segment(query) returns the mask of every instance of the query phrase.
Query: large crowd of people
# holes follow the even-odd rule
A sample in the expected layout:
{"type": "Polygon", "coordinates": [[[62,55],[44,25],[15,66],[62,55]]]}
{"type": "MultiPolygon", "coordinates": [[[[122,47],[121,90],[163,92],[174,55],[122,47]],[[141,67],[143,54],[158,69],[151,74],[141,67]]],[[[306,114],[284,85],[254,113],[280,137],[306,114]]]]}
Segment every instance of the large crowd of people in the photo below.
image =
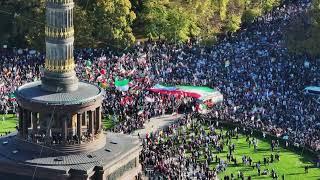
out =
{"type": "Polygon", "coordinates": [[[89,74],[93,81],[100,78],[99,69],[107,67],[104,77],[111,87],[115,77],[131,77],[133,86],[128,92],[110,91],[107,96],[105,105],[106,114],[115,114],[122,121],[114,130],[129,133],[133,130],[143,126],[143,122],[152,116],[167,113],[178,111],[178,106],[186,102],[181,99],[149,93],[146,89],[157,83],[203,85],[214,87],[223,92],[225,99],[222,105],[212,112],[212,116],[239,123],[243,125],[267,131],[278,136],[288,136],[297,146],[306,144],[313,149],[319,150],[319,114],[319,107],[316,101],[302,92],[305,87],[311,85],[319,85],[319,62],[308,60],[307,56],[300,56],[289,54],[284,44],[283,35],[284,29],[292,17],[306,10],[308,3],[299,2],[298,4],[285,5],[262,18],[254,24],[246,29],[241,30],[235,37],[222,39],[218,44],[212,47],[202,47],[196,42],[183,45],[177,45],[158,42],[136,45],[133,51],[118,57],[109,52],[91,51],[83,51],[77,55],[78,63],[77,71],[81,77],[86,79],[83,68],[87,59],[93,60],[95,75],[89,74]],[[148,102],[146,97],[150,97],[154,101],[148,102]]]}
{"type": "Polygon", "coordinates": [[[227,180],[232,179],[252,179],[252,175],[257,176],[271,177],[273,179],[284,178],[285,174],[279,174],[276,169],[270,168],[269,165],[280,161],[279,148],[279,141],[272,141],[271,145],[270,152],[265,152],[264,157],[260,159],[253,159],[250,154],[242,155],[241,161],[239,157],[239,150],[246,148],[238,144],[240,138],[245,138],[249,148],[257,152],[259,148],[258,139],[252,136],[250,129],[242,129],[237,127],[233,129],[225,130],[215,121],[205,118],[195,118],[195,116],[188,114],[175,122],[175,123],[160,131],[148,134],[143,141],[143,149],[140,157],[140,161],[143,167],[145,173],[153,179],[196,179],[207,180],[217,179],[219,173],[225,172],[223,179],[227,180]],[[227,166],[239,166],[251,168],[256,171],[256,175],[249,173],[246,169],[246,173],[239,168],[238,172],[234,173],[226,173],[227,166]],[[243,134],[238,133],[242,131],[243,134]]]}
{"type": "MultiPolygon", "coordinates": [[[[285,46],[283,38],[284,29],[293,16],[296,16],[305,11],[310,6],[310,2],[302,2],[298,1],[280,7],[268,14],[258,19],[254,24],[242,29],[232,37],[223,38],[215,45],[211,47],[204,47],[196,40],[188,43],[179,45],[162,42],[152,42],[138,43],[128,52],[120,55],[109,49],[81,49],[75,51],[76,71],[79,79],[102,85],[107,91],[103,104],[105,116],[117,123],[113,130],[117,132],[130,133],[136,129],[143,127],[144,122],[154,116],[170,113],[179,113],[179,107],[188,104],[194,107],[194,99],[184,99],[169,95],[165,96],[149,92],[148,89],[157,83],[198,85],[214,87],[224,94],[224,102],[212,110],[210,116],[265,131],[281,137],[285,136],[297,146],[307,146],[316,151],[320,151],[320,107],[313,98],[304,94],[302,90],[307,86],[320,84],[320,68],[319,61],[310,59],[306,56],[290,54],[285,46]],[[128,91],[120,91],[115,88],[114,80],[125,78],[130,79],[130,87],[128,91]]],[[[0,103],[2,112],[15,111],[17,105],[15,102],[13,92],[22,84],[40,79],[43,73],[45,54],[31,52],[27,50],[12,51],[7,49],[0,49],[1,80],[0,103]]]]}

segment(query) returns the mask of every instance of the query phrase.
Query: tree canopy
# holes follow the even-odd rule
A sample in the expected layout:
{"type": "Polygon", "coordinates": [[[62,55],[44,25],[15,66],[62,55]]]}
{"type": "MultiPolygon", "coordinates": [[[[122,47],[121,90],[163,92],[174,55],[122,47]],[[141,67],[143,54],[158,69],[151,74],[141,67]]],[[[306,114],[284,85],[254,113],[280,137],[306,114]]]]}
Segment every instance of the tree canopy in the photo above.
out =
{"type": "Polygon", "coordinates": [[[44,45],[44,27],[45,23],[44,12],[44,0],[32,0],[24,1],[9,0],[0,2],[0,41],[12,45],[10,46],[25,47],[33,47],[37,49],[43,49],[44,45]]]}
{"type": "MultiPolygon", "coordinates": [[[[75,0],[74,22],[75,26],[75,43],[76,47],[101,47],[110,46],[119,49],[131,46],[135,41],[137,37],[141,38],[162,39],[176,43],[185,42],[192,38],[200,38],[201,40],[211,42],[215,40],[217,35],[229,32],[234,33],[241,27],[242,23],[250,23],[257,17],[271,10],[279,4],[280,0],[177,0],[75,0]]],[[[26,1],[18,0],[6,0],[0,2],[0,39],[3,43],[18,47],[31,47],[42,50],[44,46],[45,5],[44,0],[30,0],[26,1]]]]}
{"type": "MultiPolygon", "coordinates": [[[[75,45],[78,47],[92,47],[111,46],[116,48],[120,48],[130,46],[135,40],[131,27],[133,22],[136,17],[133,11],[129,0],[80,0],[75,2],[74,20],[75,30],[75,45]]],[[[30,0],[26,1],[14,0],[8,0],[0,3],[0,27],[6,27],[0,29],[0,40],[3,42],[12,46],[23,47],[32,47],[43,51],[44,45],[45,8],[45,0],[30,0]]]]}
{"type": "Polygon", "coordinates": [[[312,9],[300,16],[295,19],[289,24],[286,34],[286,43],[289,51],[299,54],[304,54],[308,55],[312,58],[320,57],[320,45],[319,47],[320,41],[320,0],[314,0],[312,4],[312,9]]]}

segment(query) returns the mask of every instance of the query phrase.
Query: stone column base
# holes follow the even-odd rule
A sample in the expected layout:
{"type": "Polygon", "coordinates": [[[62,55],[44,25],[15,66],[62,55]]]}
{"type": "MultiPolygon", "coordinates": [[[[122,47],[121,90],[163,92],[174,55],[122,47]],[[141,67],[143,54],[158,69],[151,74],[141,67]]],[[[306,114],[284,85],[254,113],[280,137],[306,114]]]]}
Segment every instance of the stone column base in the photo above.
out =
{"type": "Polygon", "coordinates": [[[42,84],[41,86],[43,90],[51,92],[70,92],[74,91],[78,89],[78,80],[74,71],[65,73],[58,73],[46,71],[44,73],[44,77],[42,77],[41,82],[42,80],[42,84]]]}

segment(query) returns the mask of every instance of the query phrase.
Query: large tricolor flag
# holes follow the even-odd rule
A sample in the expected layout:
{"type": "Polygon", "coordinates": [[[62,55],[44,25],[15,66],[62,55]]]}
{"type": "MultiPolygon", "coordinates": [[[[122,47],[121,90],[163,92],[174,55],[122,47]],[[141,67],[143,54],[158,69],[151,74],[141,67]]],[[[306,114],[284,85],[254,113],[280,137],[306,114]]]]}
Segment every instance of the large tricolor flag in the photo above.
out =
{"type": "Polygon", "coordinates": [[[157,84],[148,90],[152,91],[150,92],[154,92],[162,94],[168,94],[179,95],[187,97],[192,97],[197,99],[203,102],[210,100],[213,104],[215,104],[223,101],[223,95],[218,91],[214,89],[208,87],[196,86],[166,86],[158,84],[157,84]]]}

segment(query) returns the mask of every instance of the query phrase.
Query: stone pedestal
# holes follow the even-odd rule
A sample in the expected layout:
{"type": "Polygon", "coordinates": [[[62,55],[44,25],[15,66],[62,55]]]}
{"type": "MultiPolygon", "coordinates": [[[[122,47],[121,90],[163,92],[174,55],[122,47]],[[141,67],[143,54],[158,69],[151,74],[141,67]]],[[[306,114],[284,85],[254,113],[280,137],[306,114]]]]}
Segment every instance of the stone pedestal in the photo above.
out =
{"type": "Polygon", "coordinates": [[[43,76],[41,80],[42,82],[42,88],[47,91],[52,92],[69,92],[76,91],[78,88],[78,80],[76,76],[75,72],[59,73],[58,73],[46,71],[44,73],[44,78],[43,76]]]}
{"type": "MultiPolygon", "coordinates": [[[[5,146],[0,146],[0,171],[0,175],[5,174],[12,179],[30,179],[34,176],[35,179],[57,180],[58,179],[78,180],[82,179],[87,180],[133,180],[141,171],[141,167],[138,160],[141,149],[141,144],[138,138],[127,135],[113,133],[109,132],[107,137],[104,133],[104,145],[98,149],[90,150],[78,154],[70,153],[58,153],[61,152],[51,148],[43,147],[37,145],[33,143],[28,143],[18,138],[10,138],[10,143],[5,146]],[[19,149],[19,155],[11,153],[11,149],[19,149]],[[39,157],[40,151],[41,153],[41,157],[39,157]]],[[[3,141],[7,141],[7,139],[0,139],[3,141]]],[[[97,145],[92,145],[89,147],[96,146],[97,145]]]]}

